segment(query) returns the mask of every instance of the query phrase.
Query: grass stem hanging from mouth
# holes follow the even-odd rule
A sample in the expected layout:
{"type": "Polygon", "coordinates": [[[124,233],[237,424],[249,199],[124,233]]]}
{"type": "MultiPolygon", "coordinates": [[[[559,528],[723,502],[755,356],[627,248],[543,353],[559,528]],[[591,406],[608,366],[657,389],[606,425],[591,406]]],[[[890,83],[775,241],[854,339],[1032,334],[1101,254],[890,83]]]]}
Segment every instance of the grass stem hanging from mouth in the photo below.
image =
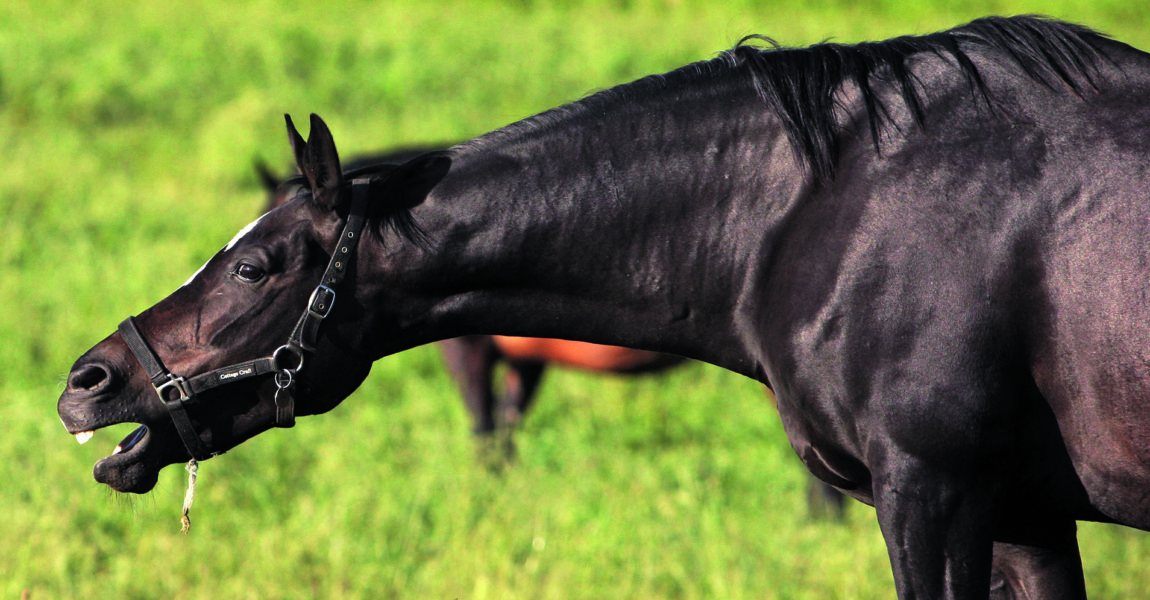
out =
{"type": "Polygon", "coordinates": [[[185,468],[189,474],[188,483],[183,504],[181,521],[182,525],[181,529],[181,533],[187,534],[189,532],[191,523],[189,515],[190,509],[193,502],[197,477],[198,467],[197,461],[193,458],[187,464],[185,468]]]}

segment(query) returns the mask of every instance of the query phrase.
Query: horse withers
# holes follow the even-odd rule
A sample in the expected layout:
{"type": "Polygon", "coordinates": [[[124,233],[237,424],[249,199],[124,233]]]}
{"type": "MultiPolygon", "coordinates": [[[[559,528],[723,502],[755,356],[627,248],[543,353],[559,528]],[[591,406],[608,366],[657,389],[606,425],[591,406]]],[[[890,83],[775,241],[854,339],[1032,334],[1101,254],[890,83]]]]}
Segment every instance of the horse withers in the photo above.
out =
{"type": "Polygon", "coordinates": [[[76,362],[58,408],[67,431],[81,437],[118,422],[142,423],[147,430],[95,466],[95,478],[120,491],[146,492],[162,467],[226,449],[296,416],[329,411],[357,387],[376,359],[426,342],[474,334],[562,338],[676,354],[716,364],[770,385],[795,452],[816,476],[876,508],[900,598],[1085,597],[1075,520],[1094,520],[1150,529],[1150,305],[1146,293],[1150,262],[1150,56],[1078,26],[1032,17],[983,19],[943,33],[864,44],[764,50],[746,42],[714,59],[602,92],[460,145],[388,168],[343,173],[330,130],[315,116],[306,144],[289,122],[290,141],[307,184],[296,197],[240,233],[183,286],[91,349],[76,362]]]}

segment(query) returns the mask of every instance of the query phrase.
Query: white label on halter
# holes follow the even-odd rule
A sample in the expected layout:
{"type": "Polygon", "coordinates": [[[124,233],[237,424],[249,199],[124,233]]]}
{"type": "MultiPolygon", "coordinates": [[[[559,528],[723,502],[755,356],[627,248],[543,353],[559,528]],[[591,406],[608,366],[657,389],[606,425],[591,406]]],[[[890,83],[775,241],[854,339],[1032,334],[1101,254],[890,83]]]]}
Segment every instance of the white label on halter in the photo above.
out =
{"type": "MultiPolygon", "coordinates": [[[[222,250],[222,252],[228,251],[236,244],[257,225],[266,213],[241,229],[227,244],[222,250]]],[[[190,276],[180,287],[184,287],[191,283],[204,269],[211,260],[207,261],[190,276]]]]}

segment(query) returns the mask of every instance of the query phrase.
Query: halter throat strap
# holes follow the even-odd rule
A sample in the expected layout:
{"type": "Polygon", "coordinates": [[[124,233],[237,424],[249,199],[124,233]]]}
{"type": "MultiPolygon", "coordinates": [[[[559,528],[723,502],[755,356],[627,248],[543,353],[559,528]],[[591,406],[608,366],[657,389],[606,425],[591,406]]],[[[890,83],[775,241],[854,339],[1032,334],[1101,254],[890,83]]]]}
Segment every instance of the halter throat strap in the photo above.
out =
{"type": "Polygon", "coordinates": [[[270,356],[227,366],[188,378],[176,376],[165,368],[159,357],[143,337],[133,317],[129,317],[119,324],[118,330],[130,350],[144,369],[158,395],[160,401],[166,408],[181,439],[192,458],[199,461],[218,455],[224,451],[211,451],[199,436],[187,413],[186,407],[198,403],[200,394],[223,385],[274,373],[277,380],[275,427],[292,427],[294,423],[294,385],[299,372],[303,369],[305,355],[315,351],[320,325],[330,314],[336,298],[335,289],[345,276],[349,262],[354,255],[366,220],[366,207],[371,178],[352,180],[352,207],[329,264],[287,342],[270,356]]]}

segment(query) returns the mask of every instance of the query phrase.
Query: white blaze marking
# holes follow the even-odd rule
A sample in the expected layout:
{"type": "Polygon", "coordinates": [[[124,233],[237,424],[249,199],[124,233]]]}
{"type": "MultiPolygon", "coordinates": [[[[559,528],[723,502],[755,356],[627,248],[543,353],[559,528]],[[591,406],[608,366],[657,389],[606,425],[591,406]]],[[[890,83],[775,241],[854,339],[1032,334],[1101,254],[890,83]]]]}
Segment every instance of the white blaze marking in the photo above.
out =
{"type": "MultiPolygon", "coordinates": [[[[258,218],[241,229],[225,246],[222,250],[225,252],[229,250],[254,228],[266,214],[258,218]]],[[[181,287],[187,286],[201,273],[210,261],[205,263],[182,284],[181,287]]]]}

